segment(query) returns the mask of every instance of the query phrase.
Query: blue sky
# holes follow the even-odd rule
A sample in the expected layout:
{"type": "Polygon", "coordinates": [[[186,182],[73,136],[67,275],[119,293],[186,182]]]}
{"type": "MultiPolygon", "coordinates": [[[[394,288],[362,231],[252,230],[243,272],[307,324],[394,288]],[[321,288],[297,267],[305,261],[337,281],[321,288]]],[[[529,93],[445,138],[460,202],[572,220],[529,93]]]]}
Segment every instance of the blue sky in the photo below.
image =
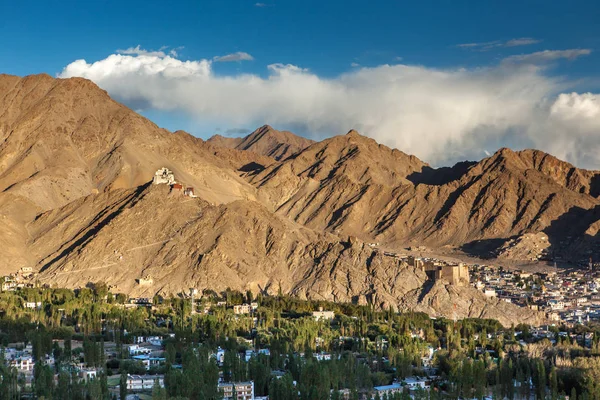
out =
{"type": "MultiPolygon", "coordinates": [[[[404,62],[442,67],[488,65],[507,55],[548,49],[579,48],[597,48],[600,44],[600,30],[597,25],[600,14],[600,3],[592,1],[582,2],[536,1],[429,1],[417,2],[383,1],[370,2],[349,0],[257,2],[240,0],[192,1],[169,2],[161,1],[38,1],[4,2],[0,7],[3,16],[0,29],[3,40],[0,71],[21,75],[43,72],[54,74],[75,59],[96,60],[119,49],[139,45],[147,49],[185,46],[181,53],[183,58],[196,59],[242,51],[252,54],[256,61],[252,63],[222,66],[223,71],[264,72],[260,66],[280,62],[304,66],[323,76],[332,76],[348,69],[352,61],[368,66],[394,62],[396,57],[402,57],[404,62]],[[513,39],[523,37],[535,38],[542,42],[525,47],[499,48],[487,52],[462,51],[456,44],[513,39]]],[[[584,77],[599,65],[600,55],[596,54],[584,61],[564,67],[563,72],[584,77]]]]}
{"type": "MultiPolygon", "coordinates": [[[[2,46],[0,72],[22,75],[44,72],[54,75],[89,77],[114,96],[170,130],[185,129],[201,137],[229,129],[251,129],[263,123],[294,129],[297,133],[317,138],[334,134],[353,126],[382,142],[443,163],[467,157],[475,158],[495,149],[485,147],[500,144],[541,147],[549,139],[563,138],[558,133],[545,138],[532,131],[544,129],[536,115],[536,108],[547,107],[548,115],[569,105],[563,120],[582,114],[593,119],[575,124],[586,126],[575,147],[561,156],[576,162],[594,163],[585,149],[596,126],[595,97],[559,99],[560,93],[599,93],[600,38],[598,2],[520,1],[447,1],[423,2],[330,0],[326,1],[174,1],[91,1],[38,1],[4,2],[0,5],[2,46]],[[141,81],[124,93],[122,75],[109,80],[85,68],[71,69],[66,75],[62,70],[78,59],[91,64],[138,45],[140,50],[158,51],[181,62],[208,62],[210,77],[219,84],[207,88],[197,81],[198,94],[166,89],[165,82],[177,82],[173,77],[159,83],[154,75],[147,79],[173,99],[173,107],[160,104],[152,92],[132,100],[132,93],[149,83],[141,81]],[[429,151],[413,137],[430,133],[433,128],[420,120],[396,120],[395,113],[436,117],[441,107],[446,115],[462,91],[469,100],[458,112],[481,100],[496,108],[503,100],[509,108],[522,100],[535,103],[528,118],[519,114],[501,115],[476,108],[465,112],[453,133],[439,136],[442,148],[429,151]],[[257,110],[239,118],[250,99],[239,103],[238,99],[265,94],[264,105],[274,111],[257,110]],[[217,96],[226,91],[228,98],[218,98],[223,110],[232,104],[230,113],[209,107],[205,98],[189,108],[205,91],[217,96]],[[369,81],[385,90],[384,81],[400,82],[395,92],[386,92],[387,102],[370,89],[369,81]],[[366,106],[357,100],[346,104],[343,93],[378,104],[366,115],[353,117],[366,106]],[[417,111],[396,100],[408,93],[424,105],[417,111]],[[252,59],[220,63],[214,58],[243,52],[252,59]],[[494,97],[485,99],[469,81],[479,81],[494,97]],[[265,81],[252,93],[246,74],[265,81]],[[306,105],[317,100],[301,89],[314,86],[320,107],[306,105]],[[538,82],[525,93],[518,90],[519,82],[538,82]],[[480,141],[475,148],[462,151],[475,137],[480,141]],[[334,118],[311,117],[320,110],[334,118]],[[447,71],[450,75],[440,80],[435,71],[447,71]],[[527,140],[514,141],[521,131],[527,140]],[[442,157],[449,145],[453,155],[442,157]],[[280,103],[290,104],[287,108],[275,110],[280,103]],[[510,94],[504,93],[504,86],[514,88],[510,94]],[[377,114],[389,104],[391,110],[377,114]],[[419,86],[410,80],[417,75],[419,86]],[[435,97],[432,106],[426,96],[435,97]],[[285,69],[267,67],[280,64],[285,69]],[[290,94],[280,94],[287,87],[290,94]],[[463,69],[474,77],[464,76],[463,69]],[[399,66],[391,70],[384,65],[399,66]],[[518,60],[510,56],[524,56],[518,60]]],[[[130,51],[126,57],[138,57],[146,55],[130,51]]],[[[433,132],[427,141],[437,139],[433,132]]],[[[447,123],[440,120],[440,131],[447,123]]]]}

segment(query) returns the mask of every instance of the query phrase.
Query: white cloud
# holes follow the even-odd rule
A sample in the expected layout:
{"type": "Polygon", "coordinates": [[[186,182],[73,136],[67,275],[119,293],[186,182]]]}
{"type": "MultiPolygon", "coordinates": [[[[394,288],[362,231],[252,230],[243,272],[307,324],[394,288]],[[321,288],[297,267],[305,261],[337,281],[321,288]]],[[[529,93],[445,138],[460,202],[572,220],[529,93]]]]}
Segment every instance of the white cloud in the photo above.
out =
{"type": "Polygon", "coordinates": [[[458,44],[457,47],[465,49],[484,51],[490,50],[495,48],[523,46],[527,45],[536,44],[541,42],[541,40],[528,37],[523,37],[521,38],[517,38],[506,41],[502,41],[496,40],[495,41],[468,43],[458,44]]]}
{"type": "Polygon", "coordinates": [[[237,52],[235,53],[229,54],[222,56],[217,56],[213,58],[213,61],[218,62],[227,62],[246,61],[250,61],[255,59],[249,54],[245,52],[237,52]]]}
{"type": "Polygon", "coordinates": [[[142,49],[140,45],[135,46],[137,47],[130,47],[126,49],[119,49],[115,51],[119,54],[130,55],[141,55],[161,57],[165,57],[166,54],[165,54],[163,50],[167,48],[166,46],[161,47],[161,49],[157,51],[149,51],[142,49]]]}
{"type": "Polygon", "coordinates": [[[542,41],[534,38],[525,37],[523,38],[513,39],[508,41],[503,45],[506,47],[511,47],[528,45],[540,43],[542,41]]]}
{"type": "Polygon", "coordinates": [[[562,93],[550,105],[548,118],[543,120],[539,125],[531,128],[529,133],[537,146],[542,146],[548,151],[569,160],[592,166],[596,169],[600,169],[600,158],[598,154],[600,150],[600,94],[584,93],[562,93]]]}
{"type": "Polygon", "coordinates": [[[502,43],[499,41],[490,41],[488,42],[479,42],[467,43],[459,44],[455,47],[470,49],[477,48],[483,48],[496,47],[502,43]]]}
{"type": "Polygon", "coordinates": [[[547,50],[526,54],[516,55],[510,56],[504,59],[503,62],[508,63],[537,64],[541,64],[561,59],[573,60],[579,57],[591,54],[591,49],[568,49],[566,50],[547,50]]]}
{"type": "Polygon", "coordinates": [[[289,64],[272,64],[267,67],[268,75],[243,74],[224,76],[213,74],[211,60],[183,61],[170,56],[114,54],[92,64],[78,59],[64,68],[60,77],[82,76],[91,79],[117,99],[136,109],[143,107],[167,111],[173,110],[184,113],[204,124],[236,126],[259,126],[266,123],[308,134],[318,138],[344,133],[353,128],[383,143],[416,155],[437,166],[461,159],[479,159],[483,149],[493,149],[504,146],[515,147],[536,147],[572,161],[598,166],[600,151],[600,115],[598,94],[559,94],[569,86],[563,81],[546,75],[546,69],[529,65],[503,63],[495,67],[470,69],[440,69],[406,65],[383,65],[372,68],[358,68],[333,78],[323,78],[304,68],[289,64]]]}
{"type": "Polygon", "coordinates": [[[140,45],[135,46],[137,47],[130,47],[126,49],[117,49],[116,52],[117,54],[128,55],[134,55],[138,56],[140,55],[158,57],[164,57],[168,55],[172,57],[178,57],[179,51],[183,49],[185,46],[180,46],[172,49],[167,52],[169,53],[164,52],[170,47],[168,46],[164,46],[160,47],[160,49],[155,51],[142,49],[140,45]]]}
{"type": "Polygon", "coordinates": [[[178,57],[179,55],[179,51],[185,48],[183,47],[185,46],[180,46],[175,48],[174,48],[169,51],[169,55],[173,57],[178,57]]]}
{"type": "Polygon", "coordinates": [[[262,8],[267,6],[267,4],[266,3],[258,2],[253,5],[256,7],[262,8]]]}
{"type": "Polygon", "coordinates": [[[308,72],[308,69],[299,67],[291,64],[274,63],[276,64],[271,64],[266,67],[274,76],[287,76],[296,75],[308,72]]]}
{"type": "Polygon", "coordinates": [[[360,64],[355,62],[352,62],[351,65],[351,67],[356,68],[356,67],[360,67],[360,64]]]}

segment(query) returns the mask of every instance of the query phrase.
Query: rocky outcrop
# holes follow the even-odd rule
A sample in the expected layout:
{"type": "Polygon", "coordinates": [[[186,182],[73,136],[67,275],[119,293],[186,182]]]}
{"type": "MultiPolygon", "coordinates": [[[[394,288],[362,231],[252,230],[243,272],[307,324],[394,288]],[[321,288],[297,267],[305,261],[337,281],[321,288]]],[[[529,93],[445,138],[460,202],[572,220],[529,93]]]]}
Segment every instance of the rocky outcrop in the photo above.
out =
{"type": "Polygon", "coordinates": [[[215,146],[247,151],[255,153],[259,155],[270,157],[276,160],[283,160],[299,152],[314,143],[312,140],[299,136],[287,131],[279,131],[274,129],[268,125],[264,125],[245,137],[241,138],[235,138],[225,137],[218,135],[209,138],[207,142],[215,146]]]}

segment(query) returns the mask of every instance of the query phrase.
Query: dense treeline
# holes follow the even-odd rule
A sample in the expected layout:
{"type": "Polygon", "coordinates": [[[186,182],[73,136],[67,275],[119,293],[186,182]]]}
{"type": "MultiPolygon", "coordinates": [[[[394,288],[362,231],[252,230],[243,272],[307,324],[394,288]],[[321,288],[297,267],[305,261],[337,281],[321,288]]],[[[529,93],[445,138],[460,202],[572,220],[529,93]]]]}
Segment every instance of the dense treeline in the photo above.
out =
{"type": "MultiPolygon", "coordinates": [[[[265,296],[229,291],[219,294],[208,291],[195,307],[203,311],[205,303],[212,303],[211,313],[192,313],[190,299],[181,297],[154,298],[152,307],[125,307],[127,296],[110,293],[102,283],[75,291],[63,289],[28,289],[0,294],[0,341],[3,346],[13,343],[29,343],[36,363],[30,390],[22,375],[3,365],[1,369],[0,398],[14,399],[30,391],[39,398],[72,399],[104,399],[126,395],[126,387],[110,390],[130,374],[147,374],[141,363],[129,358],[125,345],[138,335],[175,335],[165,341],[165,364],[150,369],[150,374],[163,374],[166,388],[155,386],[152,397],[158,399],[218,399],[220,395],[217,386],[220,374],[225,382],[254,381],[256,395],[269,395],[271,400],[338,399],[345,393],[353,400],[372,392],[374,386],[384,385],[413,376],[425,376],[435,370],[438,378],[433,380],[432,390],[412,393],[416,398],[482,398],[490,395],[496,398],[559,398],[600,399],[600,362],[597,330],[579,325],[572,333],[594,332],[594,342],[588,347],[553,328],[555,345],[547,339],[535,341],[528,325],[504,329],[497,321],[476,319],[457,321],[434,319],[419,313],[398,314],[390,310],[378,311],[369,306],[308,301],[282,296],[265,296]],[[260,305],[253,316],[235,315],[229,306],[253,301],[260,305]],[[85,381],[76,378],[75,361],[100,371],[96,378],[85,381]],[[320,307],[336,312],[335,320],[315,320],[310,313],[320,307]],[[247,363],[243,356],[246,349],[270,349],[267,354],[254,354],[247,363]],[[25,302],[42,302],[42,308],[25,309],[25,302]],[[218,347],[225,351],[221,367],[215,357],[218,347]],[[54,356],[55,366],[44,365],[48,355],[54,356]],[[225,305],[217,306],[216,301],[224,301],[225,305]],[[116,355],[107,360],[107,352],[116,355]]],[[[395,394],[392,398],[407,398],[407,392],[395,394]]]]}

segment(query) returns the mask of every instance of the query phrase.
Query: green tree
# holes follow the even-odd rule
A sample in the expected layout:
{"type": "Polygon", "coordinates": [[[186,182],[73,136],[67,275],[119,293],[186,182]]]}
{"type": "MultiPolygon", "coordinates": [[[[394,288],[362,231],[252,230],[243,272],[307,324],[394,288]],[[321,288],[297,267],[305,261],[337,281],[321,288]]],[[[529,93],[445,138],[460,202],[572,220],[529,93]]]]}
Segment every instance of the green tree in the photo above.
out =
{"type": "Polygon", "coordinates": [[[127,374],[124,370],[123,372],[122,370],[120,378],[119,389],[120,399],[126,399],[128,391],[127,386],[127,374]]]}

